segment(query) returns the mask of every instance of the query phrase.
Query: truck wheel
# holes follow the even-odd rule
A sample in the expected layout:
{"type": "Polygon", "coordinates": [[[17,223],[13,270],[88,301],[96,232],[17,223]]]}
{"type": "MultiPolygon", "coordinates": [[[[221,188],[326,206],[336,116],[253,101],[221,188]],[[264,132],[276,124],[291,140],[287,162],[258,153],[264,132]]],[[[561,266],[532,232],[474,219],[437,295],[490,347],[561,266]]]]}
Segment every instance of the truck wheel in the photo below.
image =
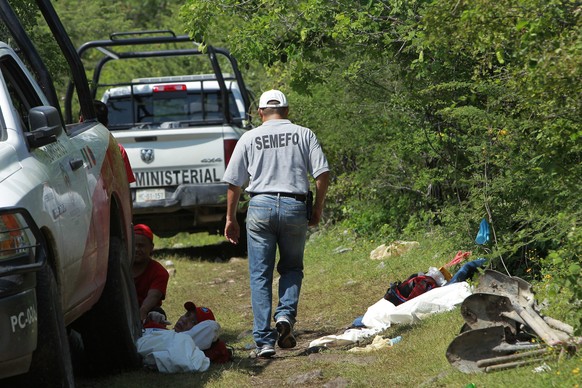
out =
{"type": "Polygon", "coordinates": [[[139,309],[129,261],[124,248],[119,238],[111,236],[109,254],[109,262],[106,286],[99,301],[82,319],[80,328],[83,340],[87,372],[92,374],[116,372],[136,368],[141,365],[141,358],[137,352],[136,341],[141,335],[142,328],[139,315],[139,309]]]}
{"type": "Polygon", "coordinates": [[[27,374],[8,379],[4,382],[9,386],[48,387],[74,387],[74,376],[67,334],[63,318],[59,292],[52,268],[47,263],[37,274],[37,284],[36,288],[38,324],[37,347],[33,354],[30,368],[27,374]]]}

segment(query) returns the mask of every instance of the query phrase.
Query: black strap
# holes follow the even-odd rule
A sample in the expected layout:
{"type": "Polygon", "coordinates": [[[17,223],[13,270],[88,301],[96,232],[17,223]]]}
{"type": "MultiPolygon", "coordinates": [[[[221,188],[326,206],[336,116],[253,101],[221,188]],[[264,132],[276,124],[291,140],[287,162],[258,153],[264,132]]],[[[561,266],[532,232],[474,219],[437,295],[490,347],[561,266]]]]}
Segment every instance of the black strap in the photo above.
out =
{"type": "Polygon", "coordinates": [[[263,193],[249,193],[249,194],[251,198],[257,195],[272,195],[276,196],[293,198],[299,201],[304,202],[306,201],[306,195],[304,194],[280,193],[282,192],[265,192],[263,193]]]}

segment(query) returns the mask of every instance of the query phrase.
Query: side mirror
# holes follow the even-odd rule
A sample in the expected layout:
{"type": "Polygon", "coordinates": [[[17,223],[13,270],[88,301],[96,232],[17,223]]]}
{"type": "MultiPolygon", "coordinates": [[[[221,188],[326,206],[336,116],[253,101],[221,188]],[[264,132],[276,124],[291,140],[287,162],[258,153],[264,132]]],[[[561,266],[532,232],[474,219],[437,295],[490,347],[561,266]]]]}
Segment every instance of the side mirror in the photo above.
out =
{"type": "Polygon", "coordinates": [[[50,106],[38,106],[30,109],[28,113],[29,124],[30,132],[24,133],[30,148],[37,148],[57,141],[57,136],[61,134],[63,128],[58,110],[54,107],[50,106]]]}

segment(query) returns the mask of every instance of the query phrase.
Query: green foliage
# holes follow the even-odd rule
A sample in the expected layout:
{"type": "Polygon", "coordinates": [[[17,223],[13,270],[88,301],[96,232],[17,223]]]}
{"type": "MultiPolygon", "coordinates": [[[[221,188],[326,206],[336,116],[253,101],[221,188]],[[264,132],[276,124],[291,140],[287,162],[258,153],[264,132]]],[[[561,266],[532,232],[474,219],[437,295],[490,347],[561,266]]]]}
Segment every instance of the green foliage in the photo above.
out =
{"type": "MultiPolygon", "coordinates": [[[[40,20],[40,15],[33,0],[16,0],[9,3],[18,17],[23,27],[28,33],[30,39],[34,43],[39,54],[47,66],[52,72],[53,79],[58,85],[61,75],[66,73],[67,69],[66,61],[59,55],[54,54],[60,51],[49,30],[48,27],[42,28],[45,19],[40,20]]],[[[7,27],[2,23],[0,26],[0,40],[12,46],[18,51],[20,50],[17,46],[15,41],[9,32],[7,27]]],[[[26,64],[26,58],[21,58],[26,64]]]]}
{"type": "MultiPolygon", "coordinates": [[[[183,33],[182,25],[173,15],[177,13],[180,2],[168,0],[117,0],[113,1],[105,0],[98,0],[89,2],[77,0],[60,0],[52,3],[74,46],[78,47],[90,40],[108,39],[111,33],[118,32],[153,30],[174,30],[178,35],[183,33]]],[[[44,20],[31,0],[16,0],[11,3],[18,15],[22,15],[25,29],[28,31],[40,54],[50,71],[58,93],[63,98],[70,78],[68,67],[44,20]]],[[[84,63],[90,78],[97,56],[102,55],[95,50],[87,52],[84,63]]],[[[126,65],[123,71],[130,67],[143,69],[147,73],[153,68],[161,68],[159,64],[144,65],[143,62],[136,65],[126,65]]],[[[7,40],[7,33],[0,30],[3,40],[7,40]]]]}
{"type": "Polygon", "coordinates": [[[543,282],[545,292],[541,294],[550,297],[556,303],[550,306],[549,311],[554,311],[569,318],[575,324],[576,330],[576,335],[582,335],[582,273],[580,261],[582,254],[582,229],[579,221],[569,215],[560,214],[558,218],[568,232],[560,242],[560,247],[550,252],[548,256],[540,260],[544,275],[543,282]]]}

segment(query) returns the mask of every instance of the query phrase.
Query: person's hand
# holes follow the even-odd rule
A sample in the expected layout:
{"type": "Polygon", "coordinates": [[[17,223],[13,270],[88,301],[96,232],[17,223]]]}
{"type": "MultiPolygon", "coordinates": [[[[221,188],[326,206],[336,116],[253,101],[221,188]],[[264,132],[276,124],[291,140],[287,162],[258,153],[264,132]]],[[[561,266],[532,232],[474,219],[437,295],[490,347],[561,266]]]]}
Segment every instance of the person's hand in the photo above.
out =
{"type": "Polygon", "coordinates": [[[309,227],[313,227],[318,225],[320,221],[322,214],[322,210],[315,207],[314,207],[311,215],[311,219],[309,220],[308,225],[309,227]]]}
{"type": "Polygon", "coordinates": [[[169,325],[172,323],[167,320],[165,315],[159,312],[155,311],[150,311],[147,316],[146,321],[149,321],[165,325],[169,325]]]}
{"type": "Polygon", "coordinates": [[[227,220],[226,222],[224,235],[228,241],[234,244],[238,244],[238,243],[240,236],[240,227],[236,219],[232,220],[227,220]]]}

